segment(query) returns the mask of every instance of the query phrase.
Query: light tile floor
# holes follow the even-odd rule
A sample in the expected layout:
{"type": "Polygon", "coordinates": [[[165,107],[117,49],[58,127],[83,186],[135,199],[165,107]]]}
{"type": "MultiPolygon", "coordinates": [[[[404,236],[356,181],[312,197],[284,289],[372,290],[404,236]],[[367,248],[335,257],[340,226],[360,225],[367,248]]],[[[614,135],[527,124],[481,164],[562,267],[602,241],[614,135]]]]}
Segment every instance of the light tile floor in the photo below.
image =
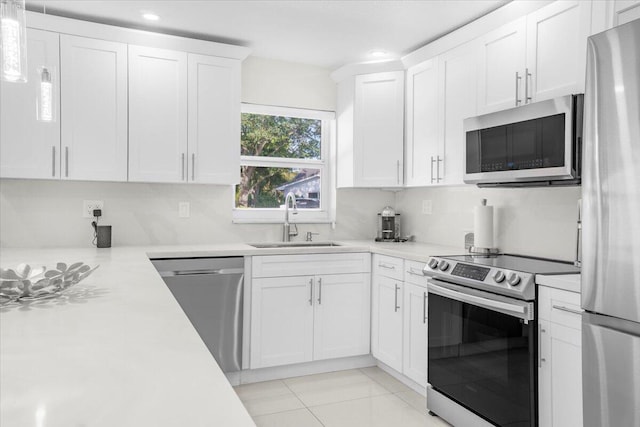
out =
{"type": "Polygon", "coordinates": [[[426,399],[377,367],[366,368],[327,373],[237,386],[235,390],[256,423],[258,427],[438,427],[445,427],[450,425],[439,418],[426,414],[426,399]]]}

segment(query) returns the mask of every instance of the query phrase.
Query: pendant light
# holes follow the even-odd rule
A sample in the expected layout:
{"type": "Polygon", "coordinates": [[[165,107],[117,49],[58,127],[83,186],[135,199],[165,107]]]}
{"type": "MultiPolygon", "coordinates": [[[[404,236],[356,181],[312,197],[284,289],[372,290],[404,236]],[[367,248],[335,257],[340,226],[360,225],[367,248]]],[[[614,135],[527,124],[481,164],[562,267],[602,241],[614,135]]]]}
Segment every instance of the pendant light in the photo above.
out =
{"type": "Polygon", "coordinates": [[[26,35],[25,4],[25,0],[0,0],[0,43],[1,55],[0,59],[2,68],[0,77],[4,80],[14,82],[27,82],[26,35]]]}
{"type": "Polygon", "coordinates": [[[38,100],[38,120],[46,122],[50,122],[54,121],[54,98],[52,76],[48,68],[42,67],[40,74],[41,77],[40,82],[40,86],[38,100]]]}

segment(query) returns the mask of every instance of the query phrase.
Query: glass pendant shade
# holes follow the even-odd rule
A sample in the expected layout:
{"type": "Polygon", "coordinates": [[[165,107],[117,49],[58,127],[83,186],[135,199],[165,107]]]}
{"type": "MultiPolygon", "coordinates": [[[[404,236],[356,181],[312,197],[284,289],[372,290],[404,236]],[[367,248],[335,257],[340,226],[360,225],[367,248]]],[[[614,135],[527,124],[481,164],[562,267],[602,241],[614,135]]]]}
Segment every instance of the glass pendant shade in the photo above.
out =
{"type": "Polygon", "coordinates": [[[26,24],[25,15],[25,0],[0,0],[0,44],[1,54],[0,58],[1,66],[1,79],[13,82],[27,82],[26,24]]]}
{"type": "Polygon", "coordinates": [[[52,71],[45,67],[43,67],[40,72],[40,85],[37,103],[38,107],[37,114],[38,121],[51,122],[55,121],[54,96],[54,92],[52,71]]]}

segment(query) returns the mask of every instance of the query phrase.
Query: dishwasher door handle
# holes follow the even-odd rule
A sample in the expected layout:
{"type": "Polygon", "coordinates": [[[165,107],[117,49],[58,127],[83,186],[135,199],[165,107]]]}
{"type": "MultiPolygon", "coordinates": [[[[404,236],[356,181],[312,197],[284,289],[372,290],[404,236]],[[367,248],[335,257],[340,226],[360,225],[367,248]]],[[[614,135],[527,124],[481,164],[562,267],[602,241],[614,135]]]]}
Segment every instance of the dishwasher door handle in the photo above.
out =
{"type": "Polygon", "coordinates": [[[159,271],[161,277],[187,276],[196,275],[221,275],[244,274],[244,268],[224,268],[222,269],[200,270],[191,270],[169,271],[159,271]]]}

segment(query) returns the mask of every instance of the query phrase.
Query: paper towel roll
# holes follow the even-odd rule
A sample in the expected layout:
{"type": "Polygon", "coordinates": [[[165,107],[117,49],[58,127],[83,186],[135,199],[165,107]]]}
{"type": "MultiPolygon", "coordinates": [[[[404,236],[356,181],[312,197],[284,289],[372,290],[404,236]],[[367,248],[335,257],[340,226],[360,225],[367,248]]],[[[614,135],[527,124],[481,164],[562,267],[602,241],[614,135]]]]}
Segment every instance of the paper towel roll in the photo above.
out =
{"type": "MultiPolygon", "coordinates": [[[[493,206],[482,205],[474,207],[474,246],[480,248],[493,248],[493,206]]],[[[482,202],[486,204],[486,201],[482,202]]]]}

